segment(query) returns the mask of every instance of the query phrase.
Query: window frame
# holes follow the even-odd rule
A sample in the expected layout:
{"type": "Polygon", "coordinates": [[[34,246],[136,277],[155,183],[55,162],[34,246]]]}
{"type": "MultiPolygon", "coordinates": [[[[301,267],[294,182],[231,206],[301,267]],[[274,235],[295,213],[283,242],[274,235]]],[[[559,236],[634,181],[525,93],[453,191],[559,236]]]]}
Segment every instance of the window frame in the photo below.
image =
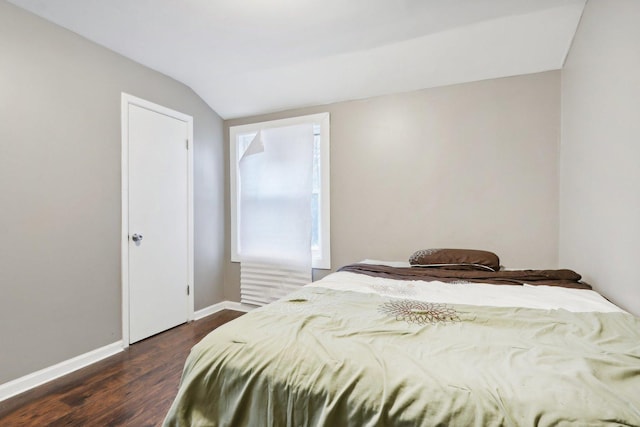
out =
{"type": "Polygon", "coordinates": [[[261,130],[286,126],[311,123],[320,127],[320,168],[319,219],[318,249],[312,249],[312,269],[331,269],[330,244],[330,116],[328,112],[233,126],[229,126],[230,164],[230,190],[231,262],[239,262],[238,245],[239,230],[238,225],[238,172],[239,152],[238,148],[240,135],[257,132],[261,130]]]}

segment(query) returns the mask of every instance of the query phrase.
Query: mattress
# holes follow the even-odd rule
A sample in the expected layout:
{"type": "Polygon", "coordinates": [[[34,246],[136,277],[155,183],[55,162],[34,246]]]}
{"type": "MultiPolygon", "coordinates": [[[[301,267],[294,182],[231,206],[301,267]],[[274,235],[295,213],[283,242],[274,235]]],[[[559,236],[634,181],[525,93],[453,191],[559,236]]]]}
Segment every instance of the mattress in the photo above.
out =
{"type": "Polygon", "coordinates": [[[617,425],[640,425],[640,320],[617,307],[592,290],[547,286],[519,286],[388,279],[338,271],[274,303],[255,310],[213,331],[193,348],[187,360],[178,392],[164,423],[168,426],[383,426],[617,425]]]}

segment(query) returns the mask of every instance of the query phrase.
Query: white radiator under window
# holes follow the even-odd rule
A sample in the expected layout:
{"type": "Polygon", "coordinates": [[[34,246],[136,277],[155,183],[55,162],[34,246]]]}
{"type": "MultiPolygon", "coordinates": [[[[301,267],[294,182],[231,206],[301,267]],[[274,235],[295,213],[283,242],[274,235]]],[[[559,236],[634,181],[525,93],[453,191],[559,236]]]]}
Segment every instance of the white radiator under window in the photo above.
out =
{"type": "Polygon", "coordinates": [[[307,268],[304,270],[297,269],[287,266],[241,262],[241,302],[247,304],[262,306],[281,298],[290,293],[311,282],[311,269],[307,268]]]}

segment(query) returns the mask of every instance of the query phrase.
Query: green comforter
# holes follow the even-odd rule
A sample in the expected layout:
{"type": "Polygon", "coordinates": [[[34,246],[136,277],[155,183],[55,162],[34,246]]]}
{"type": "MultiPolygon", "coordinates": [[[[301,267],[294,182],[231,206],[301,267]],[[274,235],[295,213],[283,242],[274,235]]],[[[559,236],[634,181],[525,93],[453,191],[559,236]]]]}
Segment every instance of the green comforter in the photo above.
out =
{"type": "Polygon", "coordinates": [[[355,292],[344,292],[308,286],[282,300],[249,313],[215,330],[193,348],[187,361],[178,393],[164,424],[168,426],[494,426],[575,425],[579,426],[640,425],[640,319],[625,313],[573,313],[568,311],[433,304],[355,292]]]}

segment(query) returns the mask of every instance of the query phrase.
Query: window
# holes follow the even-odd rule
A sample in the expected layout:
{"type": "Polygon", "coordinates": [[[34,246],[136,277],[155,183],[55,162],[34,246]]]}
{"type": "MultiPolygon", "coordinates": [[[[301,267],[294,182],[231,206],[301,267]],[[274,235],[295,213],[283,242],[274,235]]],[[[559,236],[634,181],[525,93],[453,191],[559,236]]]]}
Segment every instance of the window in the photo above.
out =
{"type": "Polygon", "coordinates": [[[251,142],[259,130],[302,124],[312,123],[314,131],[314,146],[312,200],[310,208],[312,214],[311,247],[313,268],[330,269],[330,199],[329,195],[330,185],[329,177],[330,127],[329,112],[311,115],[231,127],[230,132],[230,186],[231,208],[231,261],[239,261],[239,208],[239,176],[238,165],[242,154],[251,142]]]}

